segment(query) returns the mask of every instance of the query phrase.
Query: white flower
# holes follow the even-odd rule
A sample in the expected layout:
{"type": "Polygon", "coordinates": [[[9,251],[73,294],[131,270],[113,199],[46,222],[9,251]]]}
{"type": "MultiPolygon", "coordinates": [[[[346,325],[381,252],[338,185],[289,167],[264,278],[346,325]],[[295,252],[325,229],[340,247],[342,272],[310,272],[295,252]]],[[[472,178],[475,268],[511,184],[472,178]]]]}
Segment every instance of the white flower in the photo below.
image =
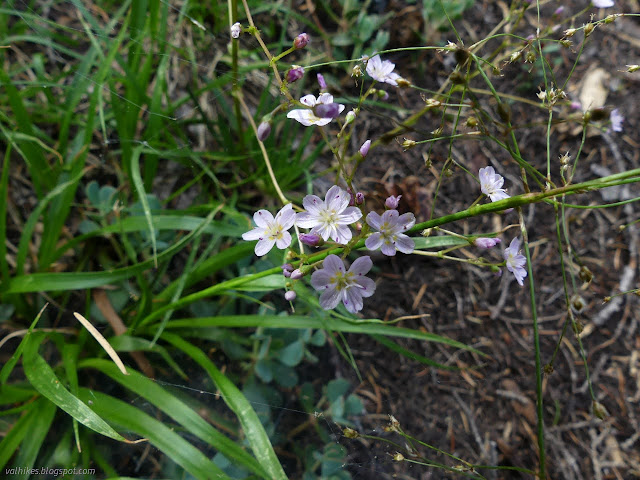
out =
{"type": "Polygon", "coordinates": [[[624,121],[624,117],[620,114],[618,109],[615,109],[611,111],[610,115],[611,127],[613,131],[617,132],[621,132],[623,131],[623,127],[622,125],[624,121]]]}
{"type": "Polygon", "coordinates": [[[415,223],[415,216],[411,213],[407,213],[400,215],[396,209],[385,211],[381,216],[375,212],[370,212],[365,219],[370,226],[379,231],[370,235],[365,242],[365,246],[370,250],[376,250],[381,247],[381,251],[384,255],[393,256],[396,254],[396,250],[406,254],[412,253],[415,247],[414,241],[409,237],[402,233],[411,228],[415,223]]]}
{"type": "MultiPolygon", "coordinates": [[[[332,118],[324,118],[316,116],[312,109],[317,104],[333,104],[333,95],[326,93],[321,93],[317,99],[315,96],[310,94],[305,96],[300,99],[301,103],[310,107],[310,109],[295,109],[288,112],[286,117],[294,119],[306,126],[316,125],[321,126],[326,125],[331,122],[332,118]]],[[[340,113],[344,110],[345,106],[338,103],[340,113]]]]}
{"type": "Polygon", "coordinates": [[[612,0],[591,0],[593,1],[593,5],[598,8],[604,8],[613,7],[614,5],[614,1],[612,0]]]}
{"type": "Polygon", "coordinates": [[[491,201],[494,202],[511,197],[507,194],[505,189],[501,188],[504,183],[504,178],[495,172],[492,166],[479,169],[479,177],[482,193],[490,197],[491,201]]]}
{"type": "Polygon", "coordinates": [[[325,197],[325,201],[314,195],[307,195],[303,200],[303,205],[306,211],[296,214],[295,224],[303,228],[311,228],[310,233],[315,233],[321,236],[325,241],[329,238],[338,243],[345,244],[352,238],[352,234],[348,226],[361,218],[362,212],[356,207],[349,207],[350,195],[338,186],[333,186],[328,191],[325,197]]]}
{"type": "Polygon", "coordinates": [[[238,22],[236,22],[236,23],[232,25],[230,29],[232,38],[236,39],[239,38],[241,31],[241,24],[238,22]]]}
{"type": "Polygon", "coordinates": [[[356,313],[363,308],[363,297],[370,297],[374,292],[376,287],[374,281],[364,276],[372,268],[372,262],[369,256],[364,256],[355,260],[347,272],[342,261],[337,255],[328,255],[323,262],[323,268],[314,272],[311,277],[311,285],[317,290],[322,292],[319,301],[321,308],[328,310],[335,308],[341,300],[349,312],[356,313]]]}
{"type": "Polygon", "coordinates": [[[367,74],[377,81],[387,83],[397,87],[397,80],[403,77],[393,72],[395,64],[387,60],[382,61],[379,55],[370,58],[367,62],[366,70],[367,74]]]}
{"type": "Polygon", "coordinates": [[[513,274],[520,286],[523,286],[523,281],[527,274],[527,270],[524,268],[526,264],[526,257],[520,253],[519,249],[520,247],[520,242],[516,236],[502,254],[506,262],[507,270],[513,274]]]}
{"type": "Polygon", "coordinates": [[[250,231],[243,234],[242,237],[245,240],[258,240],[255,249],[256,256],[262,256],[266,254],[273,248],[274,244],[280,249],[286,249],[291,243],[292,238],[288,230],[293,226],[295,219],[295,214],[290,203],[281,209],[276,215],[275,219],[269,211],[265,210],[260,210],[254,214],[253,218],[257,227],[250,231]]]}

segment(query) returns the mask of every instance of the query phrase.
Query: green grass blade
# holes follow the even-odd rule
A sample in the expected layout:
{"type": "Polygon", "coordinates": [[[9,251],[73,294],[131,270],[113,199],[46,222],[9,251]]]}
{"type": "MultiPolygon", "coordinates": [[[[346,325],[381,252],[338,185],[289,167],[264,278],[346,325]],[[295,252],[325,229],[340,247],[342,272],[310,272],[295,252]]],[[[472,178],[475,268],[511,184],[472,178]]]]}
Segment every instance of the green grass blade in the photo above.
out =
{"type": "Polygon", "coordinates": [[[123,401],[97,391],[81,388],[79,397],[86,401],[91,400],[93,410],[102,417],[123,428],[132,431],[145,438],[154,446],[196,478],[204,480],[213,479],[228,479],[229,477],[223,472],[199,450],[162,422],[153,418],[139,409],[123,401]]]}
{"type": "Polygon", "coordinates": [[[169,342],[184,352],[205,369],[220,391],[225,402],[237,416],[243,428],[248,441],[252,448],[255,456],[272,480],[286,480],[287,478],[275,453],[267,434],[251,404],[238,388],[224,375],[219,370],[207,356],[204,352],[178,336],[173,334],[165,333],[162,338],[169,342]]]}
{"type": "Polygon", "coordinates": [[[111,378],[145,399],[160,409],[193,434],[215,448],[229,459],[235,460],[243,467],[264,478],[270,478],[256,460],[238,445],[217,430],[187,405],[156,383],[134,370],[128,368],[129,376],[121,375],[116,366],[110,361],[99,359],[90,359],[80,362],[79,368],[94,368],[110,376],[111,378]]]}
{"type": "Polygon", "coordinates": [[[33,411],[34,418],[27,433],[26,439],[23,442],[13,462],[13,467],[19,467],[23,469],[28,469],[22,474],[18,474],[15,478],[26,480],[30,477],[29,471],[34,467],[38,454],[53,421],[55,413],[57,409],[55,405],[49,401],[45,401],[38,402],[38,408],[33,411]]]}
{"type": "Polygon", "coordinates": [[[7,147],[3,161],[0,183],[0,260],[0,273],[2,282],[6,284],[9,280],[9,276],[8,263],[3,259],[6,259],[7,251],[6,240],[7,226],[6,222],[7,218],[7,208],[9,191],[8,190],[9,164],[12,148],[10,142],[7,147]]]}
{"type": "Polygon", "coordinates": [[[200,318],[174,320],[167,322],[166,329],[195,329],[215,327],[234,328],[249,328],[253,327],[299,329],[322,329],[332,331],[409,338],[424,341],[440,343],[456,348],[466,350],[486,357],[486,354],[455,340],[432,333],[384,324],[380,320],[372,319],[353,322],[331,317],[317,318],[319,317],[293,315],[289,316],[269,315],[238,315],[234,316],[200,317],[200,318]]]}
{"type": "Polygon", "coordinates": [[[5,466],[25,437],[30,430],[31,426],[38,418],[38,407],[47,400],[41,398],[29,406],[28,412],[20,417],[0,442],[0,471],[4,471],[5,466]]]}
{"type": "Polygon", "coordinates": [[[144,212],[151,240],[153,252],[154,265],[157,269],[157,250],[155,230],[153,227],[153,222],[151,210],[149,204],[144,186],[140,172],[139,158],[141,153],[141,147],[137,147],[132,151],[131,166],[131,176],[144,212]]]}
{"type": "Polygon", "coordinates": [[[108,424],[91,410],[88,406],[66,389],[58,379],[52,369],[38,353],[39,346],[44,338],[44,334],[30,334],[25,338],[26,344],[23,359],[23,365],[25,374],[30,383],[38,392],[85,426],[103,435],[119,441],[130,442],[119,434],[108,424]]]}

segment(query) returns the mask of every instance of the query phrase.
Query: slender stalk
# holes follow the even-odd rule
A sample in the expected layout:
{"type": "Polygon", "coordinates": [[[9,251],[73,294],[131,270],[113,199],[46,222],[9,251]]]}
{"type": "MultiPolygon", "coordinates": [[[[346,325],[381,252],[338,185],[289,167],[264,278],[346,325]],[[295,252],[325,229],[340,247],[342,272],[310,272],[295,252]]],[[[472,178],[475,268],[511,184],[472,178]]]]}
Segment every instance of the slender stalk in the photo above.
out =
{"type": "MultiPolygon", "coordinates": [[[[232,82],[232,86],[234,109],[237,125],[237,131],[238,139],[243,150],[245,150],[244,139],[242,124],[242,117],[240,111],[240,107],[238,95],[237,95],[240,89],[238,71],[238,39],[232,39],[231,51],[232,59],[232,73],[233,77],[232,82]]],[[[229,25],[230,27],[237,22],[237,0],[228,0],[229,18],[229,25]]]]}

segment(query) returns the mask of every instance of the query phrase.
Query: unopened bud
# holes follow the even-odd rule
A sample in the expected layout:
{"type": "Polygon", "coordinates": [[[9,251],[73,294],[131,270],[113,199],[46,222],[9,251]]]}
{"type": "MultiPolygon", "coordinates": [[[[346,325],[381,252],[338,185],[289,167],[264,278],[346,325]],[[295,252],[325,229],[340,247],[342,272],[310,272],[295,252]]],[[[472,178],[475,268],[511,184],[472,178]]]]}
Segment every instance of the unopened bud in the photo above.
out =
{"type": "Polygon", "coordinates": [[[313,247],[317,247],[323,245],[324,241],[320,235],[313,233],[303,233],[299,235],[299,240],[304,244],[313,247]]]}
{"type": "Polygon", "coordinates": [[[359,153],[363,156],[361,157],[366,157],[370,149],[371,141],[372,140],[368,139],[362,145],[359,150],[359,153]]]}
{"type": "Polygon", "coordinates": [[[326,91],[328,87],[322,74],[318,73],[317,75],[317,79],[320,89],[320,91],[326,91]]]}
{"type": "Polygon", "coordinates": [[[329,118],[333,119],[338,117],[340,113],[339,105],[336,103],[323,104],[322,103],[315,105],[314,110],[315,115],[321,118],[329,118]]]}
{"type": "Polygon", "coordinates": [[[296,280],[302,278],[304,274],[303,273],[300,269],[296,269],[291,272],[291,279],[296,280]]]}
{"type": "Polygon", "coordinates": [[[388,92],[378,89],[376,92],[376,94],[380,99],[384,101],[388,100],[389,96],[388,92]]]}
{"type": "Polygon", "coordinates": [[[480,237],[479,237],[474,240],[474,245],[480,248],[487,249],[491,248],[496,245],[502,242],[500,238],[480,237]]]}
{"type": "Polygon", "coordinates": [[[289,273],[293,271],[294,269],[293,265],[289,263],[288,263],[281,265],[281,269],[284,271],[288,271],[289,273]]]}
{"type": "Polygon", "coordinates": [[[343,429],[343,435],[347,438],[354,439],[359,437],[359,433],[353,429],[348,427],[347,427],[343,429]]]}
{"type": "Polygon", "coordinates": [[[266,122],[261,122],[258,127],[257,130],[257,135],[258,139],[262,142],[268,138],[271,132],[271,127],[270,123],[266,122]]]}
{"type": "Polygon", "coordinates": [[[573,43],[571,40],[565,39],[563,39],[559,42],[563,47],[568,48],[572,47],[573,43]]]}
{"type": "Polygon", "coordinates": [[[385,207],[389,209],[397,209],[400,200],[402,196],[403,195],[400,195],[396,196],[392,196],[388,197],[385,201],[385,207]]]}
{"type": "Polygon", "coordinates": [[[522,53],[522,51],[517,51],[513,53],[512,53],[510,57],[510,63],[514,63],[516,61],[521,57],[522,53]]]}
{"type": "Polygon", "coordinates": [[[467,127],[473,128],[477,127],[478,123],[478,119],[472,116],[467,119],[466,122],[467,127]]]}
{"type": "Polygon", "coordinates": [[[591,35],[595,28],[595,26],[594,24],[590,22],[591,23],[586,24],[584,28],[584,32],[585,38],[586,38],[591,35]]]}
{"type": "Polygon", "coordinates": [[[576,33],[576,29],[575,28],[571,28],[564,31],[564,36],[568,38],[572,37],[576,33]]]}
{"type": "Polygon", "coordinates": [[[571,299],[571,305],[578,314],[581,313],[584,309],[586,305],[585,301],[581,296],[577,295],[573,295],[571,299]]]}
{"type": "Polygon", "coordinates": [[[294,65],[291,69],[287,71],[285,78],[288,83],[293,83],[299,80],[303,77],[304,73],[304,69],[303,67],[294,65]]]}
{"type": "Polygon", "coordinates": [[[363,192],[357,192],[355,196],[355,204],[358,205],[362,205],[364,202],[365,197],[363,192]]]}
{"type": "Polygon", "coordinates": [[[604,420],[609,414],[606,408],[600,403],[596,401],[592,401],[592,407],[593,413],[596,417],[602,420],[604,420]]]}
{"type": "Polygon", "coordinates": [[[560,6],[554,11],[553,15],[560,15],[564,12],[564,8],[563,6],[560,6]]]}
{"type": "Polygon", "coordinates": [[[239,38],[242,29],[241,25],[238,21],[230,27],[231,36],[235,39],[239,38]]]}
{"type": "Polygon", "coordinates": [[[410,139],[405,138],[403,142],[402,143],[402,147],[406,150],[413,148],[416,144],[416,142],[410,139]]]}
{"type": "Polygon", "coordinates": [[[579,274],[579,278],[585,283],[589,283],[591,282],[593,278],[593,274],[588,267],[584,266],[583,265],[580,269],[579,274]]]}
{"type": "Polygon", "coordinates": [[[345,125],[347,125],[351,123],[355,120],[356,115],[354,111],[352,109],[351,111],[347,113],[345,120],[345,125]]]}
{"type": "Polygon", "coordinates": [[[628,68],[627,72],[632,73],[636,72],[636,71],[640,70],[640,65],[626,65],[628,68]]]}
{"type": "Polygon", "coordinates": [[[301,33],[295,38],[293,42],[293,46],[297,49],[301,49],[305,47],[308,43],[310,39],[308,34],[306,33],[301,33]]]}
{"type": "Polygon", "coordinates": [[[619,14],[610,14],[605,18],[604,23],[607,24],[614,22],[617,17],[621,15],[619,14]]]}
{"type": "Polygon", "coordinates": [[[398,461],[399,462],[404,460],[405,458],[401,453],[397,452],[396,453],[393,457],[394,461],[398,461]]]}
{"type": "Polygon", "coordinates": [[[285,300],[291,302],[295,300],[297,296],[296,292],[292,290],[288,290],[284,295],[285,300]]]}

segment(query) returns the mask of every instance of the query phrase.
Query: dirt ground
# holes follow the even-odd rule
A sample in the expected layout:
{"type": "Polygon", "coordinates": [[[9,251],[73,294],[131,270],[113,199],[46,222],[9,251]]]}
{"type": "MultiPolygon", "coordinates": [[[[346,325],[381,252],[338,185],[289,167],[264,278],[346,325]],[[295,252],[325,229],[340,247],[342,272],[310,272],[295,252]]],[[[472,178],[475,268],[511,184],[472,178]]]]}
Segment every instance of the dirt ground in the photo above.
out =
{"type": "MultiPolygon", "coordinates": [[[[466,369],[458,372],[430,368],[391,353],[367,337],[349,336],[349,342],[365,380],[356,390],[365,401],[367,413],[361,420],[362,432],[380,431],[392,413],[407,434],[473,463],[538,468],[536,425],[534,352],[529,288],[519,286],[509,273],[499,278],[488,270],[452,261],[400,256],[373,259],[383,266],[375,297],[365,304],[364,316],[388,320],[407,315],[423,315],[398,324],[448,336],[489,354],[488,359],[435,345],[403,340],[400,345],[438,362],[466,369]]],[[[612,208],[566,211],[576,273],[582,265],[594,273],[592,283],[576,286],[586,306],[576,315],[584,329],[581,334],[596,399],[608,412],[602,421],[595,417],[577,341],[571,327],[567,328],[551,372],[543,379],[548,471],[551,479],[627,479],[640,477],[640,298],[631,294],[603,303],[605,296],[638,287],[638,229],[633,226],[620,231],[619,227],[639,219],[637,203],[612,208]]],[[[606,105],[620,110],[625,118],[623,133],[590,131],[574,182],[639,167],[638,102],[640,77],[625,73],[625,65],[637,63],[640,56],[640,25],[637,19],[625,18],[598,30],[587,47],[567,89],[571,99],[579,97],[582,79],[597,67],[606,71],[606,105]]],[[[431,154],[432,168],[425,167],[425,149],[403,150],[399,143],[376,150],[366,166],[364,183],[358,184],[375,206],[389,194],[404,194],[399,210],[415,212],[419,221],[452,212],[465,208],[477,197],[477,188],[459,168],[443,182],[435,206],[431,204],[448,145],[437,146],[431,154]]],[[[567,318],[556,239],[556,225],[553,205],[539,203],[523,210],[531,242],[543,365],[549,363],[567,318]]],[[[392,463],[393,448],[362,439],[346,442],[353,478],[404,478],[427,479],[454,478],[446,472],[404,462],[392,463]]],[[[505,153],[481,142],[459,142],[454,153],[472,171],[489,164],[506,177],[510,193],[523,193],[516,166],[505,153]]],[[[514,106],[513,117],[518,125],[540,125],[517,134],[523,156],[538,168],[546,162],[545,111],[514,106]]],[[[502,19],[501,2],[477,2],[459,26],[463,38],[479,39],[502,19]]],[[[447,73],[447,59],[431,52],[421,58],[430,77],[415,78],[415,72],[402,67],[405,55],[390,56],[402,73],[426,88],[437,89],[447,73]]],[[[480,218],[445,226],[458,233],[492,232],[517,221],[516,212],[480,218]]],[[[534,82],[530,91],[521,91],[526,66],[507,64],[496,84],[500,92],[513,92],[535,101],[538,85],[534,82]]],[[[580,132],[575,123],[552,127],[552,158],[578,149],[580,132]]],[[[573,197],[570,202],[580,204],[608,203],[640,196],[640,186],[636,185],[573,197]]],[[[564,81],[575,58],[575,49],[555,54],[554,73],[564,81]]],[[[427,118],[402,137],[421,140],[437,127],[437,118],[427,118]]],[[[374,138],[390,127],[374,117],[361,131],[362,138],[374,138]]],[[[482,472],[489,479],[532,478],[523,472],[482,472]]],[[[533,8],[520,30],[523,36],[535,32],[536,18],[533,8]]],[[[394,97],[405,106],[420,101],[412,91],[401,91],[394,97]]],[[[562,2],[565,17],[580,11],[587,2],[562,2]]],[[[615,11],[638,12],[637,2],[618,2],[615,11]]],[[[542,9],[542,26],[554,21],[551,5],[542,9]]],[[[420,453],[447,464],[443,457],[423,448],[420,453]]],[[[341,374],[354,377],[342,361],[341,374]]],[[[470,257],[478,253],[467,249],[460,255],[470,257]]],[[[505,235],[504,242],[516,234],[515,228],[505,235]]],[[[489,252],[485,256],[497,260],[499,253],[489,252]]],[[[576,19],[577,26],[587,19],[584,14],[576,19]]]]}

